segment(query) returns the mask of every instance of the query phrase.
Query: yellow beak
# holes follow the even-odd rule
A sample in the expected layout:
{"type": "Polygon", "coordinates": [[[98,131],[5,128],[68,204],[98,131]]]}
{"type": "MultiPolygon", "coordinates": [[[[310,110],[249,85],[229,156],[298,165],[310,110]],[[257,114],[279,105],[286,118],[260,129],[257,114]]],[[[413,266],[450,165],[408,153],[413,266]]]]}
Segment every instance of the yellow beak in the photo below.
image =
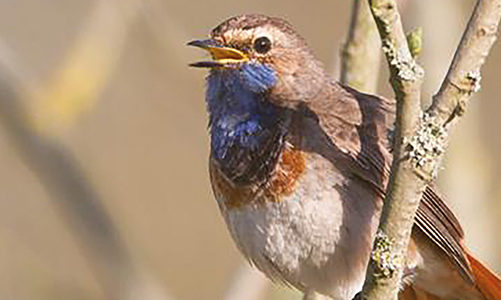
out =
{"type": "Polygon", "coordinates": [[[212,61],[203,61],[190,64],[190,66],[197,67],[206,67],[210,68],[217,67],[229,67],[232,65],[239,64],[249,60],[246,54],[239,50],[233,48],[220,46],[216,40],[212,39],[208,39],[206,40],[196,40],[188,43],[187,45],[201,48],[209,52],[214,60],[212,61]]]}

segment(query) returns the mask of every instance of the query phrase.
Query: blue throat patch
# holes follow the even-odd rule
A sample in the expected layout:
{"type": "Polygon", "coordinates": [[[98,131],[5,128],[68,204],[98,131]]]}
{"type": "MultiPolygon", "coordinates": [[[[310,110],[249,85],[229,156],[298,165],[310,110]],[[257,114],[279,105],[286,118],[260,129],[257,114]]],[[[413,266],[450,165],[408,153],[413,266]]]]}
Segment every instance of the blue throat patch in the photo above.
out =
{"type": "Polygon", "coordinates": [[[207,81],[207,92],[206,97],[210,119],[211,155],[217,159],[223,168],[235,175],[229,177],[243,176],[250,167],[245,164],[255,164],[257,159],[262,156],[263,144],[269,144],[272,138],[277,135],[275,131],[281,131],[280,125],[281,121],[282,109],[270,103],[266,98],[266,93],[276,82],[276,73],[264,64],[248,63],[237,69],[212,69],[207,81]]]}

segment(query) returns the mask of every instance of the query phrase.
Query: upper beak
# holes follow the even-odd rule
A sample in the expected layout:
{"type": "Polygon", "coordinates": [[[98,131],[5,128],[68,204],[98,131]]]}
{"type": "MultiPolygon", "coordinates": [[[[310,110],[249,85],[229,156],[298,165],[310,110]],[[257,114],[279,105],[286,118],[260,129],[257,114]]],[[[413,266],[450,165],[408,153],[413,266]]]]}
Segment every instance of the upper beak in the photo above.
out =
{"type": "Polygon", "coordinates": [[[207,51],[212,55],[213,61],[203,61],[189,64],[194,67],[204,67],[208,68],[221,67],[227,67],[236,64],[244,62],[250,59],[241,51],[233,48],[221,46],[217,40],[213,39],[207,39],[205,40],[196,40],[192,41],[187,44],[189,46],[193,46],[201,48],[207,51]]]}

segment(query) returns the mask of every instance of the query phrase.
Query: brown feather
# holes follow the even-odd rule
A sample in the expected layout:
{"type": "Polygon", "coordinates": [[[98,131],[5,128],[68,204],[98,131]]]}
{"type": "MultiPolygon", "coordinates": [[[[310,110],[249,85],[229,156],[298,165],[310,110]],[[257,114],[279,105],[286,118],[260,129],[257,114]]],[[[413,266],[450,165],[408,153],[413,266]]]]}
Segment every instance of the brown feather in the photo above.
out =
{"type": "Polygon", "coordinates": [[[467,253],[467,256],[471,264],[471,265],[475,279],[475,283],[477,287],[481,292],[487,300],[501,300],[501,279],[474,257],[469,253],[467,253]]]}
{"type": "Polygon", "coordinates": [[[209,169],[214,192],[216,196],[225,199],[224,204],[227,209],[238,208],[247,205],[251,202],[255,202],[259,204],[263,204],[267,202],[277,202],[281,201],[283,196],[291,194],[298,180],[305,170],[305,161],[304,154],[288,145],[286,145],[280,154],[274,170],[270,174],[269,179],[266,183],[258,186],[252,185],[234,185],[231,180],[227,178],[217,165],[215,160],[211,158],[209,169]]]}
{"type": "Polygon", "coordinates": [[[305,160],[304,155],[302,152],[295,150],[291,147],[285,146],[282,152],[278,163],[270,179],[269,186],[265,188],[265,193],[268,193],[272,196],[279,197],[284,195],[288,195],[292,193],[297,181],[305,170],[305,160]]]}
{"type": "Polygon", "coordinates": [[[415,225],[443,251],[457,267],[464,279],[473,284],[474,280],[472,272],[468,261],[463,243],[464,234],[460,224],[454,215],[432,188],[427,187],[425,191],[415,218],[415,225]]]}
{"type": "MultiPolygon", "coordinates": [[[[322,94],[308,105],[332,143],[348,156],[345,164],[352,174],[367,182],[372,188],[380,194],[380,200],[384,199],[384,195],[390,172],[392,157],[388,132],[392,130],[395,111],[395,102],[380,97],[364,94],[338,84],[334,83],[329,95],[322,94]]],[[[464,233],[457,219],[447,206],[432,188],[428,187],[425,191],[415,219],[415,225],[451,260],[465,280],[473,284],[473,275],[463,247],[463,241],[464,233]]],[[[341,158],[337,157],[333,162],[340,165],[341,158]]]]}

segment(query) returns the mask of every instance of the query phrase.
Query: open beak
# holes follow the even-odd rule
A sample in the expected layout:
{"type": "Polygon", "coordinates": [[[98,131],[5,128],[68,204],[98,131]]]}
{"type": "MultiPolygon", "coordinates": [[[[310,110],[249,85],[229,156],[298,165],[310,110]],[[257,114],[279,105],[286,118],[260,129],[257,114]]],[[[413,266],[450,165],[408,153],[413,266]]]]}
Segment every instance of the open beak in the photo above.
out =
{"type": "Polygon", "coordinates": [[[239,50],[233,48],[221,46],[217,40],[213,39],[207,39],[205,40],[195,40],[188,43],[187,45],[201,48],[209,52],[214,60],[210,61],[202,61],[190,64],[190,66],[195,67],[207,68],[224,67],[229,67],[234,66],[241,63],[250,60],[244,53],[239,50]]]}

